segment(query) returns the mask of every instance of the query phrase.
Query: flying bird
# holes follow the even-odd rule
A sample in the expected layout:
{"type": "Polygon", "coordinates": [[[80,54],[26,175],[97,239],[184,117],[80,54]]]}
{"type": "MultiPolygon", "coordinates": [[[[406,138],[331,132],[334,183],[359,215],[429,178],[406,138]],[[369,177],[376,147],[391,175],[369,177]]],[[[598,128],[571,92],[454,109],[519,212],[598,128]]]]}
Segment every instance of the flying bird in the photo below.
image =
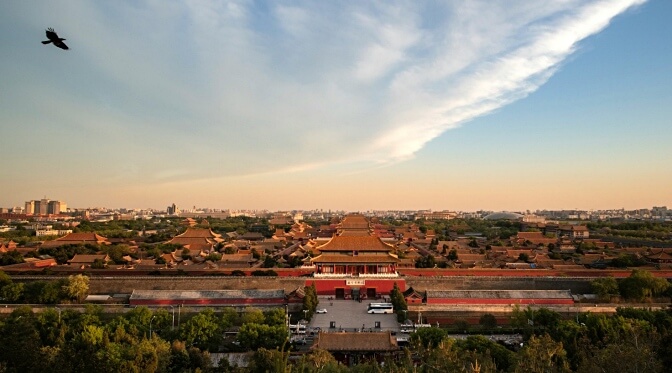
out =
{"type": "Polygon", "coordinates": [[[46,44],[53,43],[55,46],[65,50],[69,49],[67,45],[62,41],[67,40],[63,38],[59,38],[57,34],[54,30],[53,28],[48,28],[46,31],[46,35],[49,40],[47,41],[42,41],[42,44],[46,44]]]}

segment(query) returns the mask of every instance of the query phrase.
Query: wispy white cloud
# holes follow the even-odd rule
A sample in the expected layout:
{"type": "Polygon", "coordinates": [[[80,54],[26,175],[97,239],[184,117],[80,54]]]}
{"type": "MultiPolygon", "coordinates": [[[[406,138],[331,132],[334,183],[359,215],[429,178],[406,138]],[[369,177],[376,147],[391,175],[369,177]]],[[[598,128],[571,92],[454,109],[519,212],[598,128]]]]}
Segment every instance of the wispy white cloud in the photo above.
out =
{"type": "MultiPolygon", "coordinates": [[[[374,148],[379,148],[384,162],[408,158],[421,149],[425,144],[445,131],[528,95],[546,82],[568,56],[572,54],[581,40],[602,30],[617,15],[636,5],[641,4],[644,0],[624,0],[620,1],[562,1],[546,8],[517,9],[510,11],[496,6],[497,15],[491,13],[484,19],[474,17],[470,20],[481,26],[472,27],[472,33],[464,36],[468,44],[470,39],[478,42],[466,49],[467,58],[451,66],[437,59],[423,61],[398,75],[391,86],[394,97],[390,110],[398,114],[387,128],[387,132],[376,139],[374,148]],[[497,44],[492,49],[480,45],[493,45],[485,40],[491,39],[497,44]],[[495,26],[488,29],[487,23],[495,26]]],[[[450,58],[446,52],[461,54],[461,47],[438,52],[444,58],[450,58]]]]}
{"type": "MultiPolygon", "coordinates": [[[[133,173],[161,182],[173,178],[268,174],[313,169],[353,162],[358,169],[364,161],[372,166],[408,159],[446,131],[528,95],[542,85],[578,47],[578,43],[605,28],[614,17],[646,0],[468,1],[455,1],[439,4],[410,1],[386,5],[364,2],[269,2],[196,0],[166,3],[162,1],[96,3],[74,0],[53,9],[43,3],[39,14],[30,13],[30,5],[13,5],[0,21],[23,22],[34,28],[50,24],[48,19],[56,13],[62,21],[61,32],[68,35],[72,50],[50,65],[64,74],[30,82],[47,86],[35,90],[59,91],[59,106],[72,109],[71,114],[55,116],[64,122],[62,137],[92,137],[112,131],[103,150],[124,149],[125,155],[109,156],[110,161],[134,160],[133,173]]],[[[27,68],[38,71],[43,68],[39,56],[10,52],[7,63],[32,65],[27,68]]],[[[7,117],[13,108],[4,108],[7,117]]],[[[23,141],[18,134],[12,140],[23,141]]]]}

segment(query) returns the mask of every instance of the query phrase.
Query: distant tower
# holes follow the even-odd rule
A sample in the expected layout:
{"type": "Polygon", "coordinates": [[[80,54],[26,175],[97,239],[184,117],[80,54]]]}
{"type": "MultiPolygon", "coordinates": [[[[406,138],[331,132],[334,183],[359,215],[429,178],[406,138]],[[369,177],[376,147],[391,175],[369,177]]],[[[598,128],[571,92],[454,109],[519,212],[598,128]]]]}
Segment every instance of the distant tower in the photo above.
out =
{"type": "Polygon", "coordinates": [[[35,201],[29,201],[25,202],[25,214],[31,215],[35,213],[35,201]]]}
{"type": "Polygon", "coordinates": [[[180,211],[174,203],[172,205],[167,207],[167,214],[170,215],[179,215],[180,211]]]}
{"type": "Polygon", "coordinates": [[[49,213],[48,209],[50,200],[43,198],[43,199],[39,201],[39,212],[37,212],[41,215],[46,215],[49,213]]]}
{"type": "Polygon", "coordinates": [[[25,201],[25,214],[41,215],[54,214],[59,214],[67,211],[67,204],[62,201],[54,201],[44,198],[40,200],[25,201]]]}
{"type": "Polygon", "coordinates": [[[67,211],[67,206],[65,202],[59,201],[49,201],[48,206],[48,213],[51,214],[59,214],[67,211]]]}

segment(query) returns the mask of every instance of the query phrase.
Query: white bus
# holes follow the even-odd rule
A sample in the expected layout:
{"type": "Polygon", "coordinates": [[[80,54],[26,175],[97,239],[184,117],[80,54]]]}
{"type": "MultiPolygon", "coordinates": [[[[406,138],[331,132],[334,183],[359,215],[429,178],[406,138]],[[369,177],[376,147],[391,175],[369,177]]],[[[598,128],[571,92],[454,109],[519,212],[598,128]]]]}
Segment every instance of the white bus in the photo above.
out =
{"type": "Polygon", "coordinates": [[[390,314],[394,313],[393,305],[390,303],[370,303],[368,307],[367,313],[372,314],[390,314]]]}
{"type": "Polygon", "coordinates": [[[299,324],[290,324],[289,327],[292,334],[306,334],[306,325],[304,324],[299,324]]]}

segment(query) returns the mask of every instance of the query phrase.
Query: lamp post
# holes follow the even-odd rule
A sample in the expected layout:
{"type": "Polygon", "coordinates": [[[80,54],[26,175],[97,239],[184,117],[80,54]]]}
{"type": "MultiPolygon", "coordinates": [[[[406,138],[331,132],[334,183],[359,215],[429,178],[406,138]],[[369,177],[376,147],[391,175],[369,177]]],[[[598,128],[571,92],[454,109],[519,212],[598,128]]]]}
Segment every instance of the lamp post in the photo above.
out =
{"type": "Polygon", "coordinates": [[[168,306],[171,308],[172,314],[172,321],[171,330],[174,330],[175,326],[175,307],[172,305],[168,306]]]}
{"type": "Polygon", "coordinates": [[[404,320],[403,320],[404,322],[404,324],[407,319],[407,315],[408,311],[406,310],[402,310],[402,311],[404,314],[404,320]]]}
{"type": "Polygon", "coordinates": [[[285,312],[286,324],[289,331],[291,320],[288,311],[288,304],[285,304],[285,312]]]}
{"type": "Polygon", "coordinates": [[[152,324],[153,320],[155,317],[156,316],[152,316],[150,320],[149,329],[149,337],[151,340],[152,336],[152,324]]]}
{"type": "Polygon", "coordinates": [[[303,310],[304,314],[304,320],[308,321],[307,320],[307,316],[308,310],[306,309],[303,310]]]}

